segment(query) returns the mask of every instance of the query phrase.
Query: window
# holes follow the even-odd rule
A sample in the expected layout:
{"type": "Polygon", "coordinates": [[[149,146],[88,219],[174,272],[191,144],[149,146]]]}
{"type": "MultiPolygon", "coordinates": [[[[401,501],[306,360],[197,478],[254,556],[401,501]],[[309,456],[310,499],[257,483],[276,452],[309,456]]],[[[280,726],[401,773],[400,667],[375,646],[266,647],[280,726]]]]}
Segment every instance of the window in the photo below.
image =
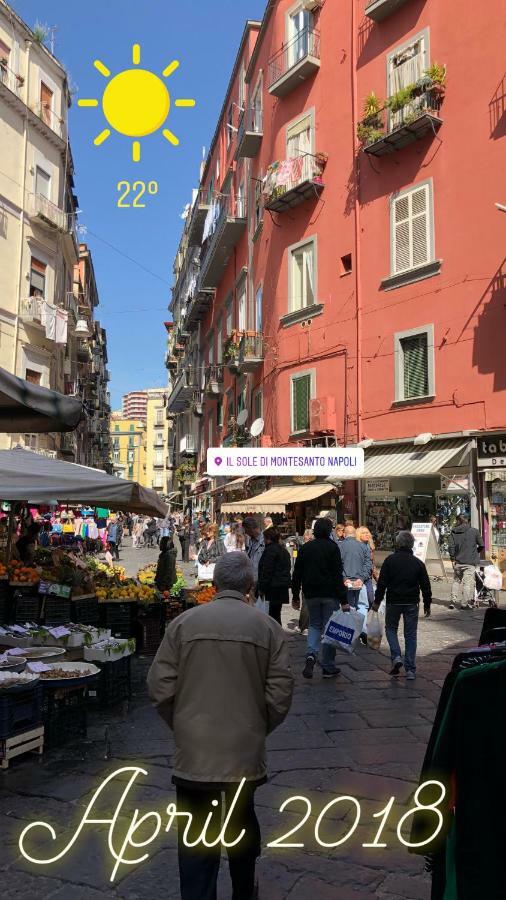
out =
{"type": "Polygon", "coordinates": [[[40,83],[40,115],[42,119],[46,124],[51,125],[53,102],[53,91],[43,82],[40,83]]]}
{"type": "Polygon", "coordinates": [[[289,249],[289,311],[295,311],[315,305],[316,240],[314,239],[308,242],[289,249]]]}
{"type": "Polygon", "coordinates": [[[134,461],[134,450],[128,450],[127,456],[127,460],[129,463],[133,463],[134,461]]]}
{"type": "Polygon", "coordinates": [[[237,417],[246,407],[246,396],[247,386],[244,377],[241,381],[237,397],[237,417]]]}
{"type": "Polygon", "coordinates": [[[37,434],[24,434],[23,438],[23,442],[25,447],[31,450],[37,450],[38,441],[37,434]]]}
{"type": "Polygon", "coordinates": [[[238,289],[238,330],[243,333],[247,328],[247,289],[246,280],[244,277],[238,289]]]}
{"type": "Polygon", "coordinates": [[[227,419],[229,419],[235,415],[235,407],[233,390],[229,389],[226,393],[226,401],[227,405],[226,412],[227,419]]]}
{"type": "Polygon", "coordinates": [[[209,338],[207,355],[208,361],[208,365],[210,366],[214,364],[214,335],[211,331],[209,338]]]}
{"type": "Polygon", "coordinates": [[[157,432],[156,435],[155,440],[156,444],[162,444],[164,439],[163,432],[159,431],[161,432],[157,432]]]}
{"type": "Polygon", "coordinates": [[[50,200],[50,194],[51,178],[49,174],[40,167],[36,165],[35,184],[35,193],[40,195],[50,200]]]}
{"type": "Polygon", "coordinates": [[[119,462],[120,460],[120,455],[119,450],[115,449],[114,449],[113,453],[113,457],[115,462],[119,462]]]}
{"type": "Polygon", "coordinates": [[[46,264],[33,257],[31,258],[30,275],[30,296],[35,296],[44,297],[45,293],[46,275],[46,264]]]}
{"type": "Polygon", "coordinates": [[[121,431],[120,430],[120,426],[116,424],[114,427],[114,431],[117,432],[121,431]]]}
{"type": "Polygon", "coordinates": [[[254,329],[257,333],[261,333],[263,325],[262,320],[263,288],[261,284],[257,289],[255,297],[255,318],[254,329]]]}
{"type": "Polygon", "coordinates": [[[349,274],[352,272],[352,254],[350,253],[341,257],[341,261],[340,274],[341,276],[349,274]]]}
{"type": "Polygon", "coordinates": [[[213,426],[212,415],[210,415],[208,419],[208,447],[212,447],[213,445],[213,426]]]}
{"type": "Polygon", "coordinates": [[[128,468],[128,479],[132,480],[134,475],[133,469],[133,465],[129,465],[128,468]]]}
{"type": "Polygon", "coordinates": [[[312,112],[305,115],[299,120],[288,126],[286,135],[287,137],[287,158],[291,158],[303,156],[307,154],[312,154],[314,145],[313,138],[314,129],[313,126],[313,116],[312,112]]]}
{"type": "MultiPolygon", "coordinates": [[[[397,49],[387,59],[388,83],[388,96],[392,96],[401,90],[411,86],[421,79],[429,65],[428,44],[428,32],[425,31],[407,44],[397,49]]],[[[389,131],[393,129],[404,120],[405,108],[394,112],[389,111],[389,131]]],[[[414,99],[409,106],[423,101],[414,99]]]]}
{"type": "Polygon", "coordinates": [[[236,218],[246,218],[246,212],[245,193],[244,182],[245,181],[241,180],[238,186],[237,192],[236,205],[236,218]]]}
{"type": "Polygon", "coordinates": [[[155,465],[160,467],[163,463],[163,451],[159,450],[155,452],[155,465]]]}
{"type": "Polygon", "coordinates": [[[307,432],[310,426],[310,401],[314,395],[314,385],[315,377],[314,372],[304,372],[291,377],[291,427],[292,433],[307,432]]]}
{"type": "Polygon", "coordinates": [[[134,424],[130,424],[129,429],[132,433],[135,429],[135,425],[134,424]]]}
{"type": "Polygon", "coordinates": [[[233,312],[232,297],[228,297],[230,298],[226,301],[226,332],[227,338],[231,336],[233,329],[233,312]]]}
{"type": "Polygon", "coordinates": [[[263,202],[262,197],[263,185],[261,177],[253,179],[254,187],[254,208],[253,225],[254,233],[256,233],[263,220],[263,202]]]}
{"type": "Polygon", "coordinates": [[[39,385],[41,384],[41,380],[42,374],[40,371],[37,371],[27,368],[25,372],[25,380],[31,383],[39,385]]]}
{"type": "Polygon", "coordinates": [[[217,402],[216,411],[217,429],[221,429],[223,425],[223,404],[221,400],[217,402]]]}
{"type": "Polygon", "coordinates": [[[309,32],[313,25],[313,17],[310,11],[304,9],[301,3],[299,8],[289,16],[288,23],[288,33],[287,38],[289,42],[289,66],[293,66],[307,55],[309,47],[309,32]]]}
{"type": "Polygon", "coordinates": [[[232,141],[233,129],[233,105],[231,104],[228,109],[227,117],[226,132],[226,142],[227,150],[230,146],[232,141]]]}
{"type": "Polygon", "coordinates": [[[160,426],[164,424],[163,419],[164,413],[163,409],[158,409],[156,412],[156,420],[155,425],[160,426]]]}
{"type": "Polygon", "coordinates": [[[134,447],[135,445],[133,436],[129,436],[128,441],[128,446],[130,447],[134,447]]]}
{"type": "Polygon", "coordinates": [[[393,275],[401,273],[425,264],[434,259],[433,243],[432,184],[427,182],[393,197],[391,203],[391,266],[393,275]]]}
{"type": "Polygon", "coordinates": [[[253,121],[252,123],[254,132],[258,133],[262,133],[263,128],[262,117],[262,111],[263,107],[262,98],[262,81],[261,79],[256,88],[251,105],[254,112],[253,121]]]}
{"type": "Polygon", "coordinates": [[[222,360],[222,356],[223,334],[222,335],[223,327],[223,320],[221,315],[218,321],[217,325],[216,344],[216,360],[217,364],[221,364],[222,360]]]}
{"type": "Polygon", "coordinates": [[[424,397],[434,396],[435,390],[434,365],[434,335],[433,326],[429,325],[422,328],[395,334],[394,339],[395,371],[395,397],[396,401],[412,400],[424,397]]]}
{"type": "Polygon", "coordinates": [[[241,65],[239,76],[238,93],[238,105],[240,110],[244,110],[246,87],[246,72],[244,62],[241,65]]]}

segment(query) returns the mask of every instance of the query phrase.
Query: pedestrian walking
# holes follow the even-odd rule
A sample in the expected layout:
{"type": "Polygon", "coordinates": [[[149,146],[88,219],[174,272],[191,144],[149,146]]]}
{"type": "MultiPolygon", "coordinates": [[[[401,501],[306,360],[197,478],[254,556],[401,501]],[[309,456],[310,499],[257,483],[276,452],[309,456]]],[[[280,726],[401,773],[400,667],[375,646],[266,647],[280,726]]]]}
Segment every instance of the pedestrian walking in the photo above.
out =
{"type": "Polygon", "coordinates": [[[245,547],[246,539],[243,528],[241,523],[234,522],[231,525],[229,530],[224,539],[224,544],[226,552],[237,551],[244,551],[245,547]]]}
{"type": "Polygon", "coordinates": [[[450,558],[452,562],[454,574],[451,592],[450,608],[454,609],[457,604],[461,586],[463,595],[460,609],[467,610],[473,608],[475,603],[475,578],[476,568],[480,561],[481,554],[484,549],[484,541],[478,529],[471,527],[467,516],[460,514],[457,518],[457,523],[451,531],[448,546],[450,558]]]}
{"type": "Polygon", "coordinates": [[[258,569],[259,561],[262,555],[265,546],[263,534],[258,522],[253,516],[248,516],[243,521],[243,528],[247,538],[246,543],[246,553],[251,562],[253,569],[256,589],[258,581],[258,569]]]}
{"type": "Polygon", "coordinates": [[[371,553],[368,545],[356,539],[356,528],[352,525],[346,525],[344,531],[344,539],[339,544],[343,567],[344,582],[347,590],[348,604],[364,614],[364,629],[360,637],[362,643],[367,644],[365,620],[369,610],[369,606],[365,584],[372,575],[372,562],[371,553]]]}
{"type": "Polygon", "coordinates": [[[111,552],[116,560],[119,560],[118,537],[118,526],[117,522],[115,518],[111,518],[107,526],[107,542],[110,546],[111,552]]]}
{"type": "Polygon", "coordinates": [[[373,609],[377,611],[386,594],[385,628],[391,656],[392,666],[390,674],[395,677],[399,675],[401,668],[405,667],[407,680],[414,680],[416,676],[416,655],[420,594],[422,593],[425,617],[430,617],[431,599],[431,584],[425,564],[413,555],[414,538],[410,531],[400,531],[396,538],[395,552],[386,558],[380,570],[373,609]],[[398,636],[398,630],[401,617],[403,618],[405,657],[402,657],[398,636]]]}
{"type": "Polygon", "coordinates": [[[254,806],[255,789],[267,780],[265,739],[287,716],[291,704],[293,685],[289,656],[282,629],[271,617],[262,614],[248,602],[254,579],[252,566],[244,552],[231,552],[220,557],[216,563],[214,581],[217,593],[213,603],[200,605],[183,613],[169,625],[148,675],[148,686],[151,699],[162,717],[173,731],[176,749],[172,761],[178,815],[180,892],[182,900],[212,900],[216,895],[221,853],[220,833],[224,806],[228,824],[225,836],[230,843],[243,833],[242,840],[227,849],[234,898],[249,900],[256,896],[255,863],[261,851],[261,833],[254,806]],[[205,824],[207,844],[190,845],[199,839],[205,824]]]}
{"type": "MultiPolygon", "coordinates": [[[[308,630],[309,622],[309,614],[304,596],[303,594],[300,600],[295,600],[292,595],[292,606],[294,609],[299,611],[299,617],[297,629],[301,634],[308,630]]],[[[313,532],[312,528],[306,528],[302,538],[302,544],[306,543],[314,538],[313,532]]],[[[296,554],[300,551],[300,547],[299,547],[296,554]]]]}
{"type": "MultiPolygon", "coordinates": [[[[339,548],[330,538],[332,527],[330,520],[323,518],[315,520],[314,529],[314,540],[308,542],[301,547],[297,556],[292,577],[292,593],[295,600],[300,602],[300,594],[302,589],[309,614],[309,623],[306,662],[302,675],[306,678],[312,678],[314,667],[317,662],[323,631],[329,619],[340,603],[343,607],[347,605],[347,594],[343,581],[343,572],[341,556],[339,548]]],[[[334,678],[340,671],[335,664],[335,647],[329,644],[323,644],[321,662],[324,678],[334,678]]]]}
{"type": "Polygon", "coordinates": [[[188,563],[189,561],[189,540],[190,536],[189,527],[189,521],[186,516],[180,523],[177,529],[177,533],[181,548],[181,555],[182,561],[188,563]]]}
{"type": "Polygon", "coordinates": [[[356,536],[357,540],[362,542],[368,546],[371,554],[372,571],[370,576],[364,583],[364,587],[366,592],[369,609],[372,607],[374,600],[374,580],[376,571],[375,566],[374,559],[375,545],[370,530],[365,526],[359,526],[356,530],[356,536]]]}
{"type": "Polygon", "coordinates": [[[281,625],[281,613],[282,605],[289,603],[289,590],[291,582],[291,560],[289,552],[284,545],[280,543],[280,533],[274,526],[264,530],[263,534],[265,545],[263,553],[259,560],[258,573],[258,590],[268,604],[269,615],[281,625]]]}
{"type": "Polygon", "coordinates": [[[155,577],[155,585],[160,592],[169,591],[175,582],[177,577],[176,570],[176,558],[177,554],[172,539],[168,536],[163,536],[160,541],[160,550],[155,577]]]}
{"type": "Polygon", "coordinates": [[[210,524],[202,531],[203,539],[200,546],[197,558],[198,563],[202,565],[207,565],[215,563],[226,551],[223,542],[219,536],[219,527],[215,524],[210,524]]]}

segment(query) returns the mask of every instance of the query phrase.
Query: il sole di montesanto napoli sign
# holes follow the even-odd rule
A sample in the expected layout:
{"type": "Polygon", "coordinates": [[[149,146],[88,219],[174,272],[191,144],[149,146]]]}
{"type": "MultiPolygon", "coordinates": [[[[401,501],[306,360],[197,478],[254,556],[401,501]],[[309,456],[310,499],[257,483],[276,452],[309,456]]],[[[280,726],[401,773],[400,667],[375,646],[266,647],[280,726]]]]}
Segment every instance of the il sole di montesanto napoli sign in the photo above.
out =
{"type": "Polygon", "coordinates": [[[360,478],[364,471],[364,452],[362,448],[303,448],[291,447],[269,448],[227,448],[220,447],[207,449],[207,471],[210,476],[250,476],[254,475],[273,476],[288,475],[311,476],[331,476],[342,479],[360,478]]]}

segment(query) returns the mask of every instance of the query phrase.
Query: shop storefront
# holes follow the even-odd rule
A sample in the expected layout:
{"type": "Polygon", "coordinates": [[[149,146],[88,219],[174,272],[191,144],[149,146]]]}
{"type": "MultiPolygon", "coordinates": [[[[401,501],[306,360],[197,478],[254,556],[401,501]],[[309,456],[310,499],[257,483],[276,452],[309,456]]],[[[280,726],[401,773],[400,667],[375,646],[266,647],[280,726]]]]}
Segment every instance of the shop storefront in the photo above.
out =
{"type": "Polygon", "coordinates": [[[432,440],[421,446],[408,443],[378,446],[366,451],[364,477],[361,481],[361,523],[367,524],[371,531],[378,551],[390,552],[394,547],[395,535],[400,530],[411,529],[413,522],[429,522],[432,516],[436,517],[441,549],[444,556],[448,556],[448,538],[459,514],[470,515],[472,487],[471,462],[472,442],[468,439],[448,439],[444,440],[432,440]]]}
{"type": "Polygon", "coordinates": [[[477,440],[477,462],[482,482],[482,492],[484,507],[484,537],[487,554],[496,561],[503,574],[506,583],[506,433],[479,436],[477,440]]]}
{"type": "Polygon", "coordinates": [[[334,518],[339,517],[340,497],[338,490],[334,484],[318,482],[306,483],[298,483],[293,479],[280,483],[276,478],[276,486],[253,497],[236,502],[227,502],[221,505],[222,514],[270,516],[284,538],[296,534],[302,535],[306,527],[310,527],[314,519],[326,511],[334,518]]]}

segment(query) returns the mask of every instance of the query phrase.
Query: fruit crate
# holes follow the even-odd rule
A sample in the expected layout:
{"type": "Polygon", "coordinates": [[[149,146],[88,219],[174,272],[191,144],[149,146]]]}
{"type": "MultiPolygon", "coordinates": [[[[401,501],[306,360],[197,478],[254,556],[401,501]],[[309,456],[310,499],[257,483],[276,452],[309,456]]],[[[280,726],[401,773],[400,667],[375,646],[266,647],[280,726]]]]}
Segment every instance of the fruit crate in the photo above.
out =
{"type": "Polygon", "coordinates": [[[45,625],[49,626],[58,625],[63,625],[71,621],[71,611],[72,604],[70,599],[62,598],[48,595],[44,597],[41,615],[45,625]]]}
{"type": "Polygon", "coordinates": [[[42,720],[42,687],[38,683],[14,687],[0,694],[0,740],[5,740],[17,734],[29,731],[39,725],[42,720]]]}
{"type": "Polygon", "coordinates": [[[112,706],[131,698],[131,657],[127,656],[119,659],[99,664],[101,671],[95,683],[88,691],[88,703],[102,708],[112,706]]]}
{"type": "Polygon", "coordinates": [[[172,598],[165,603],[165,614],[166,622],[168,623],[172,621],[183,612],[185,608],[183,600],[178,598],[172,598]]]}
{"type": "Polygon", "coordinates": [[[37,624],[41,624],[41,599],[38,594],[34,594],[32,588],[30,594],[24,589],[16,589],[13,595],[10,613],[12,622],[16,624],[23,624],[27,622],[32,622],[37,624]]]}
{"type": "Polygon", "coordinates": [[[165,623],[165,608],[164,604],[152,604],[145,607],[139,608],[137,627],[137,652],[150,655],[154,655],[157,651],[164,633],[165,623]]]}
{"type": "Polygon", "coordinates": [[[100,619],[99,624],[104,627],[110,629],[112,637],[124,638],[129,638],[135,635],[136,631],[137,613],[137,602],[133,601],[122,602],[112,601],[106,601],[99,604],[100,619]]]}
{"type": "Polygon", "coordinates": [[[42,716],[44,727],[44,743],[46,748],[56,748],[73,741],[86,737],[87,731],[87,718],[86,695],[92,685],[64,688],[46,683],[43,687],[42,716]]]}
{"type": "Polygon", "coordinates": [[[97,626],[99,622],[99,604],[96,597],[90,597],[88,598],[76,598],[72,600],[71,621],[79,624],[97,626]]]}

